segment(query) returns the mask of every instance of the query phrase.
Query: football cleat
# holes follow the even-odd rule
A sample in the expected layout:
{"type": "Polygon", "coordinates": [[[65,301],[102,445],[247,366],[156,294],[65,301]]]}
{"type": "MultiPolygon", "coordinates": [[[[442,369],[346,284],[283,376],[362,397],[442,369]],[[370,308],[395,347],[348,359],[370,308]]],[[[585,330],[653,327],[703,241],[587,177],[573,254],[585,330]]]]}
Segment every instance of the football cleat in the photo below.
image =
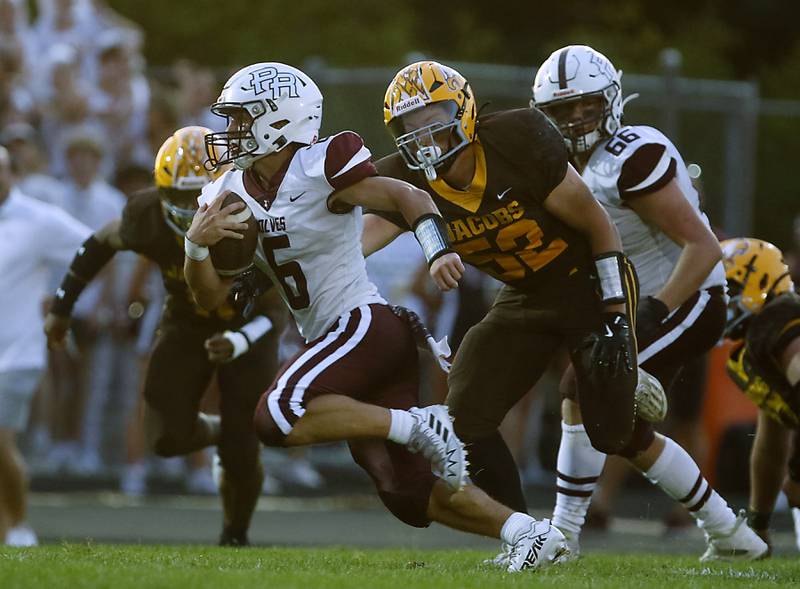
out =
{"type": "Polygon", "coordinates": [[[556,527],[552,525],[549,519],[537,520],[532,519],[529,529],[521,535],[518,541],[512,546],[506,571],[511,572],[517,572],[528,569],[535,570],[563,561],[569,553],[565,537],[556,527]]]}
{"type": "Polygon", "coordinates": [[[794,525],[796,546],[800,551],[800,508],[796,507],[791,507],[791,514],[793,519],[794,525]]]}
{"type": "Polygon", "coordinates": [[[731,532],[725,535],[713,535],[706,532],[707,549],[700,559],[701,562],[729,560],[756,560],[767,556],[770,547],[746,524],[746,513],[743,509],[738,515],[734,526],[731,532]]]}
{"type": "Polygon", "coordinates": [[[38,545],[38,538],[34,531],[26,525],[19,525],[19,526],[9,529],[6,535],[5,542],[6,546],[19,547],[32,547],[38,545]]]}
{"type": "Polygon", "coordinates": [[[411,452],[418,452],[431,461],[433,473],[442,478],[449,487],[456,491],[462,488],[466,484],[468,463],[464,446],[453,430],[452,419],[445,405],[433,405],[428,407],[418,408],[411,408],[408,412],[416,418],[407,446],[411,452]]]}
{"type": "Polygon", "coordinates": [[[640,367],[638,370],[638,383],[635,392],[635,401],[637,409],[637,415],[644,420],[653,423],[658,423],[664,420],[667,414],[668,408],[668,403],[666,395],[662,385],[656,378],[640,367]]]}
{"type": "Polygon", "coordinates": [[[503,569],[507,569],[509,565],[512,552],[512,545],[505,542],[501,544],[501,550],[494,558],[482,560],[482,564],[503,569]]]}
{"type": "Polygon", "coordinates": [[[579,535],[573,535],[569,533],[564,534],[568,552],[559,559],[559,563],[563,563],[580,559],[581,553],[579,535]]]}
{"type": "Polygon", "coordinates": [[[239,548],[242,547],[246,547],[250,546],[248,536],[246,531],[234,531],[225,526],[222,532],[218,544],[219,546],[239,548]]]}

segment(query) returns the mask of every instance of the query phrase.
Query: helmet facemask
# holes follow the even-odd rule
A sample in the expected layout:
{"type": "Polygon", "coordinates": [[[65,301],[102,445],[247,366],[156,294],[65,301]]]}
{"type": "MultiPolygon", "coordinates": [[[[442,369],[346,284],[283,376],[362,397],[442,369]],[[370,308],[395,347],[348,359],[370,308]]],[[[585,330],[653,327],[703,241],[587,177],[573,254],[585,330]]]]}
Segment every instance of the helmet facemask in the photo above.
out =
{"type": "Polygon", "coordinates": [[[426,106],[395,118],[389,125],[390,130],[395,137],[395,143],[409,169],[423,171],[428,181],[437,179],[437,168],[440,172],[444,166],[452,162],[452,158],[462,149],[470,143],[463,130],[458,105],[453,101],[443,101],[426,106]],[[419,121],[422,126],[416,126],[419,121]]]}
{"type": "Polygon", "coordinates": [[[278,111],[275,105],[271,100],[259,101],[244,103],[217,102],[211,108],[212,113],[226,119],[227,127],[225,131],[212,133],[205,136],[205,142],[209,165],[215,167],[232,163],[239,169],[246,169],[257,159],[278,150],[277,148],[264,154],[261,146],[254,133],[254,127],[258,119],[267,113],[266,102],[273,112],[278,111]]]}
{"type": "Polygon", "coordinates": [[[612,104],[618,95],[618,88],[612,85],[600,91],[583,94],[534,106],[533,100],[530,105],[539,109],[556,125],[562,135],[571,154],[576,155],[588,152],[604,137],[611,136],[619,127],[619,122],[614,119],[612,104]],[[581,117],[576,119],[575,112],[581,117]]]}
{"type": "Polygon", "coordinates": [[[191,225],[194,216],[197,210],[197,198],[200,192],[199,189],[195,189],[159,188],[159,194],[163,216],[166,223],[175,233],[181,236],[185,235],[191,225]]]}

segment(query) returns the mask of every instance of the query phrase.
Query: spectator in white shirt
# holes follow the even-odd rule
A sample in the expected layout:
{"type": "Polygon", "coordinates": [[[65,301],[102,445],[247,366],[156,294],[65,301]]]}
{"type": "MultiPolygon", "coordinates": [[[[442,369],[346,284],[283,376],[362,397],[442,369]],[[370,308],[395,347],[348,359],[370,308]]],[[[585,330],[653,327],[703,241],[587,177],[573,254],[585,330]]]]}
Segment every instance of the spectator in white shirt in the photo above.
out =
{"type": "Polygon", "coordinates": [[[0,132],[0,142],[9,152],[17,186],[24,193],[37,199],[63,208],[65,204],[65,190],[62,183],[46,173],[45,157],[39,146],[36,130],[30,124],[20,122],[9,125],[0,132]]]}
{"type": "Polygon", "coordinates": [[[0,274],[4,283],[0,293],[0,312],[3,327],[0,331],[0,540],[13,545],[35,545],[36,537],[25,524],[27,484],[23,459],[16,447],[16,434],[26,426],[32,396],[37,387],[45,365],[45,338],[43,330],[42,302],[49,293],[50,275],[53,270],[59,274],[67,267],[75,250],[91,234],[91,230],[60,209],[27,196],[14,186],[8,152],[0,146],[0,234],[3,244],[0,248],[0,274]]]}

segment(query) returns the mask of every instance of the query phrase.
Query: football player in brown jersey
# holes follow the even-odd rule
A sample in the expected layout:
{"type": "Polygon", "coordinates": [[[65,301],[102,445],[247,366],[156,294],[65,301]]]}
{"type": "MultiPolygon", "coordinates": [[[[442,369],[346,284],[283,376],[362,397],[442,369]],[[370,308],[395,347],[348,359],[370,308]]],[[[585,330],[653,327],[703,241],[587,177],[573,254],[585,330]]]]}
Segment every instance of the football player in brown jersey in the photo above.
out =
{"type": "MultiPolygon", "coordinates": [[[[470,447],[472,480],[500,501],[523,512],[526,508],[517,468],[497,428],[509,409],[536,383],[558,348],[566,344],[578,374],[581,405],[592,444],[611,454],[641,443],[634,438],[635,390],[637,383],[636,350],[629,318],[635,314],[636,277],[623,254],[616,229],[568,161],[567,149],[557,130],[541,113],[528,109],[495,112],[478,119],[475,97],[467,80],[451,67],[425,60],[403,68],[389,84],[384,103],[384,121],[395,138],[398,152],[377,162],[380,174],[400,178],[428,192],[442,213],[455,251],[466,261],[506,284],[485,318],[468,332],[455,358],[450,376],[447,403],[453,412],[456,432],[470,447]]],[[[398,216],[383,213],[366,215],[363,245],[366,254],[379,249],[408,228],[398,216]]]]}
{"type": "Polygon", "coordinates": [[[736,343],[725,366],[731,378],[759,408],[756,434],[750,459],[750,493],[748,519],[750,525],[765,541],[769,542],[769,524],[779,491],[783,490],[789,502],[800,549],[800,440],[797,435],[800,424],[800,300],[780,250],[769,242],[751,238],[737,238],[724,241],[722,247],[730,297],[730,309],[726,335],[736,343]]]}
{"type": "Polygon", "coordinates": [[[82,291],[117,251],[132,250],[158,263],[167,295],[158,336],[150,359],[144,387],[146,431],[150,448],[160,457],[183,455],[216,444],[222,470],[220,484],[225,521],[219,543],[223,545],[246,545],[250,519],[261,490],[263,475],[259,457],[259,444],[251,420],[260,394],[268,387],[277,369],[277,340],[286,316],[281,300],[272,292],[264,293],[256,303],[260,314],[250,319],[244,317],[243,309],[229,301],[210,313],[195,303],[183,277],[184,236],[197,207],[196,199],[202,187],[221,173],[206,170],[205,135],[212,132],[205,127],[185,127],[175,132],[163,144],[156,157],[154,170],[155,188],[132,197],[121,217],[92,235],[78,251],[56,295],[55,301],[44,326],[50,345],[61,345],[69,328],[71,308],[82,291]],[[211,379],[216,376],[220,389],[220,416],[207,415],[199,411],[200,402],[211,379]]]}

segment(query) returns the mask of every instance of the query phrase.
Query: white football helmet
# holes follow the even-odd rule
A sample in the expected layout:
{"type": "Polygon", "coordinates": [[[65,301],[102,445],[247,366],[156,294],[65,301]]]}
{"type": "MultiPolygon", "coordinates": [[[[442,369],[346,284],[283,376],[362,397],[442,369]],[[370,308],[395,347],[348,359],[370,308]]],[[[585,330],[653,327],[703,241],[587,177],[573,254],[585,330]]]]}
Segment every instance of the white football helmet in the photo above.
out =
{"type": "Polygon", "coordinates": [[[218,166],[233,162],[238,169],[247,169],[257,159],[279,151],[290,143],[311,144],[317,141],[321,122],[323,96],[311,78],[297,68],[277,62],[267,62],[250,65],[238,71],[226,82],[218,99],[211,108],[212,113],[227,118],[228,124],[226,131],[206,135],[206,150],[211,165],[218,166]]]}
{"type": "Polygon", "coordinates": [[[621,88],[621,74],[604,55],[588,46],[580,45],[570,45],[553,52],[538,70],[532,87],[533,95],[530,106],[541,110],[560,130],[571,153],[578,154],[590,150],[602,137],[612,135],[620,128],[624,105],[621,88]],[[593,113],[586,115],[578,109],[576,103],[589,104],[588,100],[596,100],[601,99],[601,106],[593,113]]]}

